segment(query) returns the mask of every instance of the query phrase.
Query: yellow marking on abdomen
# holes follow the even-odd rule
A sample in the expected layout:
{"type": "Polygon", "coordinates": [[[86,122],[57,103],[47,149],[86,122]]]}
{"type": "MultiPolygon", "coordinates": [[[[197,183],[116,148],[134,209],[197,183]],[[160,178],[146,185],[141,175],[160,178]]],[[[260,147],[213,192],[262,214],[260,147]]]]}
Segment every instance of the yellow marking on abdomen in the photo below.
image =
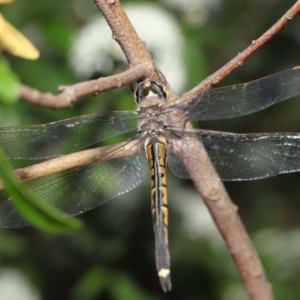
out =
{"type": "Polygon", "coordinates": [[[159,276],[165,278],[170,274],[170,269],[167,269],[163,268],[159,270],[158,273],[159,276]]]}

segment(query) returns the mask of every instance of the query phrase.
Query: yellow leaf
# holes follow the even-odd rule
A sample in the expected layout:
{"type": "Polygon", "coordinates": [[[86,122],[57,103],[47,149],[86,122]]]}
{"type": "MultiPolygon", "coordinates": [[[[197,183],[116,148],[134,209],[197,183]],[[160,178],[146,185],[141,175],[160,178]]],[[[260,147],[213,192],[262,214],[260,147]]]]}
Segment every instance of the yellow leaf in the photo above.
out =
{"type": "Polygon", "coordinates": [[[24,36],[8,22],[4,18],[0,13],[0,43],[4,49],[13,55],[22,57],[27,59],[31,59],[33,60],[39,58],[39,52],[28,39],[24,36]]]}
{"type": "Polygon", "coordinates": [[[0,4],[5,4],[10,3],[15,1],[13,0],[0,0],[0,4]]]}

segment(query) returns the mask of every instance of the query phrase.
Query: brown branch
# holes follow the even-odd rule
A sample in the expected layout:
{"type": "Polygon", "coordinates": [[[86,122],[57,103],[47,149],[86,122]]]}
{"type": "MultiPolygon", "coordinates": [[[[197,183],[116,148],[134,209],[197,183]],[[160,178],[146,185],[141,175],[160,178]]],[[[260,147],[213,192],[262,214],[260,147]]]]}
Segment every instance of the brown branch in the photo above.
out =
{"type": "MultiPolygon", "coordinates": [[[[160,73],[146,47],[146,43],[140,39],[121,5],[119,0],[94,0],[95,3],[99,8],[111,29],[113,34],[113,39],[118,43],[126,57],[128,62],[131,67],[138,65],[142,63],[148,63],[149,72],[152,73],[146,78],[151,78],[157,80],[161,82],[165,82],[164,76],[160,73]]],[[[145,79],[145,77],[139,79],[145,79]]]]}
{"type": "MultiPolygon", "coordinates": [[[[266,278],[258,256],[244,227],[237,213],[237,208],[232,202],[222,182],[214,180],[209,180],[202,178],[193,180],[196,189],[202,197],[217,225],[223,237],[243,280],[250,299],[273,299],[271,287],[266,278]]],[[[297,1],[294,6],[290,9],[266,32],[256,41],[252,41],[251,45],[216,72],[204,80],[198,85],[178,99],[176,103],[184,103],[198,96],[212,85],[217,83],[236,68],[242,65],[245,60],[283,28],[289,20],[291,20],[300,9],[300,1],[297,1]]],[[[188,158],[182,150],[182,146],[174,144],[174,155],[179,157],[184,163],[192,179],[199,177],[195,172],[201,169],[201,166],[195,166],[193,161],[193,165],[189,162],[188,158]]],[[[218,176],[212,164],[206,164],[205,177],[210,178],[217,178],[218,176]]],[[[199,143],[193,146],[198,147],[197,152],[208,161],[210,160],[203,145],[199,143]]]]}
{"type": "Polygon", "coordinates": [[[211,161],[203,145],[200,143],[193,142],[193,152],[199,154],[198,166],[195,160],[189,162],[189,157],[186,153],[186,146],[179,140],[174,140],[172,144],[172,153],[176,156],[180,158],[185,165],[189,174],[193,180],[196,189],[202,197],[223,237],[237,267],[239,271],[250,299],[255,300],[273,300],[271,287],[266,278],[258,256],[244,227],[240,218],[237,213],[237,208],[232,202],[222,182],[218,180],[211,180],[219,177],[211,163],[205,163],[205,173],[199,180],[199,172],[204,169],[202,163],[211,161]]]}
{"type": "Polygon", "coordinates": [[[201,82],[201,83],[188,92],[184,94],[184,96],[177,100],[182,103],[193,99],[198,96],[204,91],[209,88],[213,85],[216,84],[225,77],[230,74],[233,70],[242,65],[244,61],[263,45],[273,37],[300,11],[300,0],[298,0],[275,24],[260,37],[256,40],[253,40],[249,46],[221,68],[201,82]]]}
{"type": "MultiPolygon", "coordinates": [[[[135,155],[141,152],[141,145],[137,141],[129,142],[123,142],[118,144],[92,149],[86,150],[66,155],[59,157],[40,163],[27,167],[14,170],[14,174],[21,180],[24,182],[29,181],[52,174],[63,171],[71,169],[77,168],[96,162],[102,162],[109,159],[114,159],[127,156],[135,155]]],[[[0,179],[0,190],[5,187],[0,179]]]]}
{"type": "Polygon", "coordinates": [[[68,86],[59,86],[60,94],[56,95],[49,93],[43,93],[25,85],[20,85],[20,90],[19,92],[21,100],[42,107],[54,109],[61,109],[71,107],[75,101],[81,97],[88,95],[94,95],[103,91],[122,87],[142,78],[150,77],[152,73],[151,66],[149,68],[149,63],[146,62],[136,65],[120,74],[116,75],[83,82],[68,86]]]}
{"type": "MultiPolygon", "coordinates": [[[[222,235],[237,267],[240,273],[246,289],[250,298],[255,300],[266,299],[266,300],[273,299],[271,287],[266,278],[258,256],[244,227],[237,213],[237,208],[232,202],[222,182],[214,180],[206,180],[202,178],[193,180],[196,189],[202,197],[222,235]]],[[[266,32],[256,41],[252,41],[251,45],[216,72],[204,80],[197,86],[188,92],[182,97],[176,100],[170,99],[173,103],[184,103],[198,96],[212,85],[217,83],[236,68],[242,65],[245,60],[283,28],[300,10],[300,1],[297,1],[294,6],[290,9],[266,32]]],[[[174,155],[178,156],[184,163],[188,171],[192,178],[197,178],[196,170],[202,168],[191,164],[186,155],[181,151],[182,147],[178,146],[177,151],[174,144],[174,155]]],[[[203,146],[199,143],[194,145],[197,149],[199,155],[204,156],[209,163],[210,160],[203,146]]],[[[218,177],[214,168],[210,162],[205,171],[212,176],[204,175],[213,178],[218,177]]]]}
{"type": "Polygon", "coordinates": [[[118,0],[93,0],[98,7],[102,13],[111,29],[113,34],[113,38],[117,41],[125,55],[131,67],[132,66],[138,65],[144,62],[148,62],[154,64],[153,60],[146,48],[146,44],[139,38],[135,30],[129,20],[123,8],[118,0]]]}
{"type": "MultiPolygon", "coordinates": [[[[202,197],[222,235],[237,267],[240,273],[250,299],[273,299],[272,291],[266,278],[258,256],[237,213],[237,208],[232,202],[222,182],[214,180],[207,180],[203,178],[193,180],[196,189],[202,197]]],[[[290,20],[300,11],[300,1],[297,1],[294,6],[290,9],[266,32],[256,41],[252,41],[251,45],[216,72],[204,80],[198,85],[178,99],[176,103],[184,103],[198,96],[212,85],[217,83],[236,68],[242,65],[245,60],[283,28],[289,20],[290,20]]],[[[201,168],[191,164],[185,154],[179,150],[183,148],[174,146],[174,154],[182,160],[192,178],[197,178],[196,170],[201,168]]],[[[205,176],[212,178],[218,177],[214,168],[211,163],[207,165],[205,176]]],[[[193,147],[198,147],[197,151],[201,157],[206,157],[207,161],[211,161],[202,144],[199,143],[193,147]]]]}

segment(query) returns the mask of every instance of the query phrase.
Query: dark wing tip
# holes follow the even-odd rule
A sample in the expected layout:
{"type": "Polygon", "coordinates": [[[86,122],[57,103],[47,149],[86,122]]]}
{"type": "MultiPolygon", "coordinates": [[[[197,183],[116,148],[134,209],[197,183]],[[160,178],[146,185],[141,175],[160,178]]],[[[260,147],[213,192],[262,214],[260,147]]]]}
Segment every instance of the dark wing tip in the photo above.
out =
{"type": "Polygon", "coordinates": [[[172,286],[170,274],[170,269],[163,268],[158,271],[158,274],[160,281],[161,286],[164,292],[170,292],[172,288],[172,286]]]}

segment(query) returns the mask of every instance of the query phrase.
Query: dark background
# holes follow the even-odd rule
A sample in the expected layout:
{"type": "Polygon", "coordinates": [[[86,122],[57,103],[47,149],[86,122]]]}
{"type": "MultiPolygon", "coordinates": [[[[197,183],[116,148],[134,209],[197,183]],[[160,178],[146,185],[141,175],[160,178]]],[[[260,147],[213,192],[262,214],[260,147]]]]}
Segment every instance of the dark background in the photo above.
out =
{"type": "MultiPolygon", "coordinates": [[[[192,182],[176,179],[170,173],[170,248],[172,260],[173,291],[167,295],[161,291],[156,274],[154,258],[154,245],[150,209],[149,181],[135,190],[81,216],[86,226],[83,230],[68,236],[48,235],[33,228],[0,230],[0,272],[13,268],[19,270],[41,295],[41,299],[235,299],[246,299],[241,281],[233,263],[211,220],[207,216],[200,197],[194,193],[192,182]]],[[[300,175],[295,173],[257,181],[245,182],[227,182],[226,186],[233,200],[239,208],[239,212],[261,258],[269,280],[272,284],[276,299],[296,299],[300,292],[300,216],[299,187],[300,175]]],[[[28,31],[41,53],[41,58],[33,62],[6,55],[13,69],[23,83],[44,91],[56,91],[58,86],[72,84],[78,81],[68,64],[68,53],[73,38],[91,16],[103,17],[92,1],[62,1],[54,0],[32,1],[25,0],[1,7],[1,11],[12,24],[24,32],[28,31]]],[[[221,2],[214,10],[209,11],[207,22],[202,25],[192,25],[184,19],[182,13],[156,3],[176,17],[185,41],[184,59],[188,70],[187,90],[218,69],[257,38],[282,16],[295,1],[265,0],[232,0],[221,2]]],[[[300,64],[300,17],[296,16],[283,30],[217,86],[247,82],[300,64]]],[[[128,87],[79,100],[73,108],[60,111],[53,111],[34,107],[22,102],[11,105],[0,104],[0,126],[7,126],[44,123],[89,113],[126,108],[132,96],[128,87]]],[[[299,96],[261,112],[232,120],[201,123],[202,128],[239,132],[300,132],[300,100],[299,96]]],[[[121,69],[117,63],[111,74],[121,69]]],[[[136,5],[144,1],[134,1],[136,5]]]]}

